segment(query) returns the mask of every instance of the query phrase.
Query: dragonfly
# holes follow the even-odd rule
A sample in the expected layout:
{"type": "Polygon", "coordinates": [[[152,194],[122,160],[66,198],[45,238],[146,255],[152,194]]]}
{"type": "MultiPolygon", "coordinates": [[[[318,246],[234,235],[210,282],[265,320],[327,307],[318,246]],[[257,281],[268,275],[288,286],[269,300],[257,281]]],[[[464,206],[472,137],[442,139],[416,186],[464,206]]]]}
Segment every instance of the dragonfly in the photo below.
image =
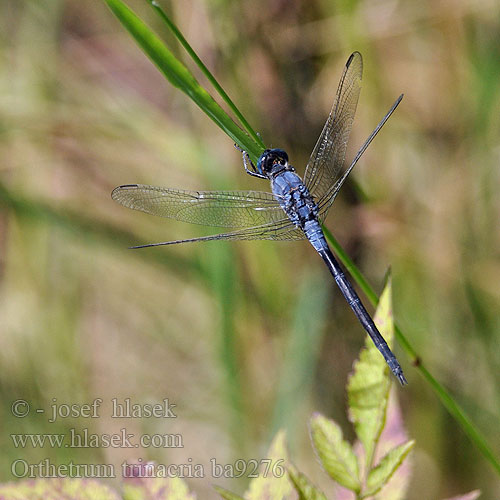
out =
{"type": "Polygon", "coordinates": [[[130,248],[140,248],[216,240],[298,240],[307,239],[323,260],[353,312],[384,358],[391,371],[403,386],[407,383],[402,368],[372,319],[327,243],[322,228],[330,208],[346,179],[367,148],[402,100],[402,93],[366,140],[347,169],[343,169],[348,141],[360,93],[363,66],[362,55],[355,51],[349,58],[345,66],[331,111],[309,159],[302,179],[290,163],[287,153],[281,149],[264,149],[255,166],[247,153],[235,145],[242,153],[244,169],[249,175],[270,181],[272,193],[257,191],[192,191],[136,184],[121,185],[112,191],[112,198],[123,206],[154,215],[202,225],[227,228],[226,232],[214,235],[135,246],[130,248]]]}

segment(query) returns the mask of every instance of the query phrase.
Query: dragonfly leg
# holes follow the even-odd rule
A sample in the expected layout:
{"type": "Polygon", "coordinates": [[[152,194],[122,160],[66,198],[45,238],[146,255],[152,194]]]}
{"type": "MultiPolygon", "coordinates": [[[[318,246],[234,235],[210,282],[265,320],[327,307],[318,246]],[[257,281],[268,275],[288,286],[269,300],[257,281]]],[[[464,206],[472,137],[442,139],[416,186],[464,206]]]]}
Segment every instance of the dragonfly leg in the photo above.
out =
{"type": "Polygon", "coordinates": [[[233,144],[235,148],[242,153],[243,162],[246,173],[253,176],[264,179],[268,178],[264,175],[259,173],[256,168],[249,156],[248,153],[241,148],[236,144],[233,144]],[[250,164],[251,169],[247,167],[250,164]]]}

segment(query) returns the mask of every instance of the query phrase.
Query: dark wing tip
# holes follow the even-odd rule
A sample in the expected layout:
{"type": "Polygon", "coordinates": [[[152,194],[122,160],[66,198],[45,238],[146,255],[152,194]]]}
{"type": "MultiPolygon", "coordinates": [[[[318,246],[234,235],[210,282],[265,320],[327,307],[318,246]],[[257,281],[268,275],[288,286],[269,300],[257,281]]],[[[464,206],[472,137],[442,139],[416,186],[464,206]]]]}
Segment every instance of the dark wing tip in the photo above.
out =
{"type": "Polygon", "coordinates": [[[112,199],[116,199],[117,195],[121,190],[128,189],[136,189],[140,186],[137,184],[128,184],[124,185],[121,185],[113,189],[113,190],[111,193],[111,195],[112,199]]]}
{"type": "Polygon", "coordinates": [[[346,68],[348,68],[350,66],[354,59],[358,57],[362,64],[362,58],[363,60],[361,53],[358,51],[354,51],[349,57],[346,63],[346,68]]]}
{"type": "Polygon", "coordinates": [[[172,242],[167,242],[155,243],[145,244],[134,246],[128,247],[128,249],[133,249],[131,250],[146,248],[161,246],[169,245],[177,242],[174,241],[172,242]]]}

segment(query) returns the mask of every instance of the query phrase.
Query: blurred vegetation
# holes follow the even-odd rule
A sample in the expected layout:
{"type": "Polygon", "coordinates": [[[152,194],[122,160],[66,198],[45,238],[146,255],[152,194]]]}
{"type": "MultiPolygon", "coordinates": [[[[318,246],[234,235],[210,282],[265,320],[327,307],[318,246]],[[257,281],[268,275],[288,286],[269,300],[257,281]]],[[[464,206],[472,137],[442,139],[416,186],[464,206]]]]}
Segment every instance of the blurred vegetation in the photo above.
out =
{"type": "MultiPolygon", "coordinates": [[[[344,385],[365,335],[308,244],[263,242],[217,243],[133,251],[126,246],[206,234],[211,230],[151,217],[116,206],[108,196],[115,185],[134,182],[197,189],[268,189],[243,171],[240,155],[227,137],[181,93],[167,84],[102,2],[3,0],[0,4],[0,200],[1,434],[0,481],[12,480],[10,469],[14,459],[116,463],[137,457],[136,449],[14,449],[10,433],[63,433],[74,427],[98,433],[118,432],[124,422],[109,418],[110,398],[130,398],[136,402],[156,402],[168,398],[177,405],[178,419],[133,419],[124,423],[129,433],[182,433],[184,449],[140,450],[142,458],[175,463],[208,463],[213,456],[221,463],[262,456],[275,429],[287,427],[296,464],[321,487],[327,484],[312,455],[305,422],[313,410],[345,422],[344,385]],[[26,398],[33,408],[48,409],[53,402],[84,403],[101,396],[107,405],[99,419],[61,419],[52,424],[34,412],[24,419],[12,417],[11,401],[26,398]]],[[[500,401],[500,251],[500,169],[500,5],[492,0],[425,2],[359,1],[196,1],[163,3],[191,44],[268,145],[286,148],[299,172],[305,165],[330,108],[344,63],[354,49],[364,54],[363,88],[348,152],[349,159],[401,91],[405,99],[358,166],[336,202],[327,224],[379,291],[389,264],[393,270],[395,315],[422,358],[483,431],[498,456],[500,401]]],[[[410,386],[399,393],[409,433],[416,441],[411,498],[437,498],[479,488],[486,499],[500,496],[497,477],[429,389],[402,358],[410,386]]],[[[145,1],[129,2],[168,42],[178,57],[185,57],[145,1]]],[[[193,480],[190,484],[201,498],[215,498],[209,481],[193,480]]],[[[203,76],[185,60],[203,84],[203,76]]]]}

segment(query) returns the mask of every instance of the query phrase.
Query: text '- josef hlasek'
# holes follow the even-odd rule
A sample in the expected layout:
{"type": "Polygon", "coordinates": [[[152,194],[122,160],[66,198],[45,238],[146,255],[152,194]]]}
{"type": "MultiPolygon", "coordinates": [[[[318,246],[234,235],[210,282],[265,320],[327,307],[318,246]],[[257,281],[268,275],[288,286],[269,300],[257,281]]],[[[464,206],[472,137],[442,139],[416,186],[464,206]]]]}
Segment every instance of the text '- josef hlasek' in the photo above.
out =
{"type": "MultiPolygon", "coordinates": [[[[111,406],[105,413],[112,418],[178,418],[174,410],[176,405],[170,402],[168,398],[164,399],[161,403],[133,403],[129,397],[122,400],[115,398],[110,400],[111,406]]],[[[103,399],[99,398],[94,399],[92,403],[59,403],[55,397],[50,406],[50,414],[49,423],[55,422],[59,419],[72,418],[98,418],[101,416],[103,399]]],[[[15,417],[24,417],[28,415],[30,411],[29,404],[26,400],[18,400],[12,403],[12,412],[15,417]]],[[[36,412],[42,414],[46,412],[44,409],[36,409],[36,412]]]]}

